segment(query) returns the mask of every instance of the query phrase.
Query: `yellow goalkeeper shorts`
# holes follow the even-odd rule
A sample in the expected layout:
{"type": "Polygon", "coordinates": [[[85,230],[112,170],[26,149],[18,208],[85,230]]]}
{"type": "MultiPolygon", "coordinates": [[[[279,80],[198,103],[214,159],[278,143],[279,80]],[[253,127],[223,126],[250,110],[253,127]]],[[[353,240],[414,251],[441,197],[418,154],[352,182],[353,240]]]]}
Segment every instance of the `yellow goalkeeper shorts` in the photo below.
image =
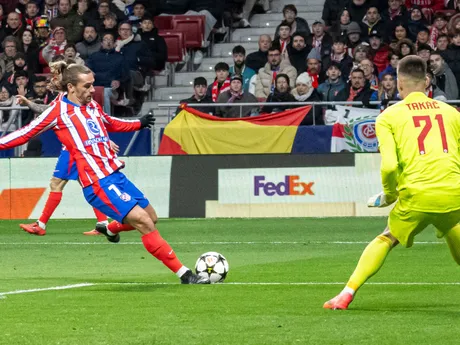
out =
{"type": "Polygon", "coordinates": [[[460,210],[444,213],[431,213],[407,210],[407,208],[402,208],[399,199],[392,211],[390,213],[388,221],[388,226],[392,235],[405,247],[411,247],[415,236],[426,228],[430,224],[434,225],[438,230],[437,237],[441,237],[450,229],[460,222],[460,210]]]}

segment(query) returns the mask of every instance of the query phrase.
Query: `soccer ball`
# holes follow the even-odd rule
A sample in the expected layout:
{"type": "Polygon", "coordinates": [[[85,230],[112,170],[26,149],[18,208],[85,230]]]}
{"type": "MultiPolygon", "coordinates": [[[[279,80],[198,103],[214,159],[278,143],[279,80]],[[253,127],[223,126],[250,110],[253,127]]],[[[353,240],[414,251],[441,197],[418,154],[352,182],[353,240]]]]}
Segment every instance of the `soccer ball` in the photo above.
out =
{"type": "Polygon", "coordinates": [[[218,283],[223,282],[227,275],[229,270],[228,262],[225,257],[221,254],[216,252],[208,252],[201,255],[198,259],[195,266],[196,273],[199,275],[210,279],[211,283],[218,283]]]}

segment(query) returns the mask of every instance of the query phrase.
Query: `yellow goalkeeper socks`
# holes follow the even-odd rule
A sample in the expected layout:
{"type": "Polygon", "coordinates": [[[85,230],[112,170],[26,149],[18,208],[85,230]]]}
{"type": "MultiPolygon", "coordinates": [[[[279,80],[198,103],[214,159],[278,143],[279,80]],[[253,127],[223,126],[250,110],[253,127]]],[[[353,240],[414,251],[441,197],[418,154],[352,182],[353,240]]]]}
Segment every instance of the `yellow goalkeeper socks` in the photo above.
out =
{"type": "Polygon", "coordinates": [[[460,265],[460,225],[458,224],[455,226],[447,232],[445,236],[444,236],[450,250],[451,254],[456,262],[460,265]]]}
{"type": "Polygon", "coordinates": [[[380,269],[392,247],[392,241],[388,238],[382,235],[380,235],[370,242],[363,252],[355,270],[349,280],[344,291],[354,294],[362,285],[380,269]]]}

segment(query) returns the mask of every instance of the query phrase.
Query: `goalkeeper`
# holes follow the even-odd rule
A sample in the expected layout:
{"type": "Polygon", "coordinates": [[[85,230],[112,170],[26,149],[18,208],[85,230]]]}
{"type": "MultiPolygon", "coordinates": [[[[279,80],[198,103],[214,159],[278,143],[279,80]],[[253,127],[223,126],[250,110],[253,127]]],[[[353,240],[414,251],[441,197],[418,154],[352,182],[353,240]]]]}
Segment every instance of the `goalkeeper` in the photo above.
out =
{"type": "Polygon", "coordinates": [[[356,268],[342,292],[334,298],[326,302],[323,307],[327,309],[347,309],[359,288],[380,269],[391,249],[400,243],[406,247],[411,247],[415,236],[432,223],[436,228],[438,238],[444,237],[455,261],[460,265],[460,222],[460,115],[456,109],[445,103],[428,98],[424,93],[427,83],[426,64],[419,56],[407,56],[400,61],[398,67],[398,89],[403,100],[388,108],[377,118],[376,129],[381,155],[381,175],[383,192],[369,200],[368,207],[386,207],[397,201],[389,216],[387,229],[366,246],[356,268]]]}

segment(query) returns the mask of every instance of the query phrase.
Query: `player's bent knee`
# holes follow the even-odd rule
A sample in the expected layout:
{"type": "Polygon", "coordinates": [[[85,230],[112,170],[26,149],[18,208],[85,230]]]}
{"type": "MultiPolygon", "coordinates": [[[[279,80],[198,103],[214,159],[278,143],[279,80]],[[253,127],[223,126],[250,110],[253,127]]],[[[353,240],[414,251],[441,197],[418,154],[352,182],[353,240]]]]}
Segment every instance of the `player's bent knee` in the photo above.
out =
{"type": "Polygon", "coordinates": [[[53,192],[62,192],[64,188],[68,181],[67,180],[59,179],[61,178],[52,177],[50,180],[50,190],[53,192]]]}
{"type": "Polygon", "coordinates": [[[394,247],[399,244],[399,242],[391,233],[389,229],[390,228],[386,228],[382,234],[380,235],[384,236],[390,240],[391,240],[392,246],[393,247],[394,247]]]}

